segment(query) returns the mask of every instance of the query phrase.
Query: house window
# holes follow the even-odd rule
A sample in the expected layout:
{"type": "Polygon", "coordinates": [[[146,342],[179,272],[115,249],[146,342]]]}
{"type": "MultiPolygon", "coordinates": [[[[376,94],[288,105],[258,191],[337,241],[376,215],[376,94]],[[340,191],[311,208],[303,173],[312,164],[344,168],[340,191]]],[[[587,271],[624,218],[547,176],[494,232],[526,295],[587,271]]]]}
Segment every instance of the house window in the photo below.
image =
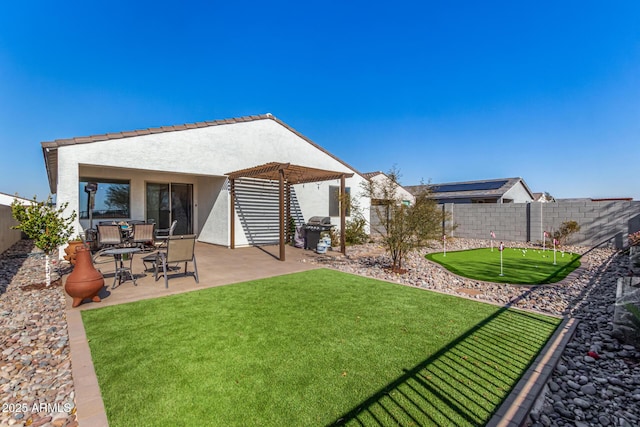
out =
{"type": "MultiPolygon", "coordinates": [[[[329,186],[329,216],[340,216],[340,202],[339,204],[340,186],[329,186]]],[[[350,202],[349,204],[350,196],[350,187],[346,187],[345,190],[347,198],[346,215],[347,217],[350,216],[350,202]]]]}
{"type": "Polygon", "coordinates": [[[130,181],[126,180],[108,179],[102,179],[87,177],[81,177],[79,184],[79,219],[89,219],[89,193],[84,190],[88,183],[97,183],[97,191],[95,192],[92,218],[130,218],[130,181]]]}

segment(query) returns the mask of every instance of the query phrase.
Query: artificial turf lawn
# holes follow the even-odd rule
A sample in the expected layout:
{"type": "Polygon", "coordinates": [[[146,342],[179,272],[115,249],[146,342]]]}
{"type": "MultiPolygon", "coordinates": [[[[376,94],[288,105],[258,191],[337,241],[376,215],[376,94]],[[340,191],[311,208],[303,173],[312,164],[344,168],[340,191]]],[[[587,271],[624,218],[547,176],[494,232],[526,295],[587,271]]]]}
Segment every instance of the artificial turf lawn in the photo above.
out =
{"type": "Polygon", "coordinates": [[[580,255],[567,252],[556,251],[555,258],[556,265],[554,265],[554,250],[511,248],[505,248],[502,252],[502,268],[503,276],[500,276],[501,270],[501,252],[496,248],[482,248],[460,251],[431,253],[426,255],[426,258],[443,266],[450,271],[461,276],[473,279],[499,283],[522,284],[546,284],[558,282],[580,266],[580,255]]]}
{"type": "Polygon", "coordinates": [[[103,308],[81,311],[110,426],[234,425],[239,426],[328,425],[340,422],[349,425],[482,425],[486,423],[555,330],[561,319],[528,313],[329,270],[322,269],[103,308]]]}

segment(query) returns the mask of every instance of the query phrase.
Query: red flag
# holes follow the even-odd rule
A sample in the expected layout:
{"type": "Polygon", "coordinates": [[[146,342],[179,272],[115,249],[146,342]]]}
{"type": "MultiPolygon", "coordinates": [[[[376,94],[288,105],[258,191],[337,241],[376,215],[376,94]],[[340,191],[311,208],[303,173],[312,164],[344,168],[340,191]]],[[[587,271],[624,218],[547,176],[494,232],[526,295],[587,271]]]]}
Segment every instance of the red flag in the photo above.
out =
{"type": "Polygon", "coordinates": [[[501,241],[499,248],[500,251],[503,251],[504,249],[504,245],[501,241]]]}
{"type": "Polygon", "coordinates": [[[549,237],[549,233],[546,231],[544,231],[544,235],[545,237],[549,237]]]}
{"type": "Polygon", "coordinates": [[[495,239],[496,236],[495,235],[494,231],[492,231],[491,232],[490,231],[491,237],[495,239]]]}

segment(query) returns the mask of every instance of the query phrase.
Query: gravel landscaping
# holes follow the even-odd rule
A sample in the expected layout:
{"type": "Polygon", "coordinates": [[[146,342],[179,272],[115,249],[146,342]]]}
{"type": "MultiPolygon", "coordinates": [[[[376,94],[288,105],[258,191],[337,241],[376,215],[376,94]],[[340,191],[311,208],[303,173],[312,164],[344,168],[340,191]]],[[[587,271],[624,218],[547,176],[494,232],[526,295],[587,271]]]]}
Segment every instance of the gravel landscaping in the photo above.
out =
{"type": "MultiPolygon", "coordinates": [[[[455,276],[423,258],[429,249],[411,253],[403,266],[409,271],[401,276],[387,271],[390,261],[378,244],[368,244],[347,248],[347,258],[330,253],[325,256],[310,256],[308,261],[343,271],[428,289],[555,315],[572,316],[580,319],[577,331],[565,350],[539,405],[530,416],[530,425],[631,426],[640,424],[640,352],[635,347],[623,345],[612,334],[612,322],[617,278],[628,274],[628,256],[621,256],[611,249],[564,248],[570,251],[584,254],[581,268],[562,283],[535,287],[500,285],[475,281],[455,276]]],[[[0,425],[76,426],[74,392],[65,311],[65,296],[54,268],[53,279],[58,281],[48,288],[44,287],[44,256],[27,241],[22,241],[0,256],[0,328],[3,345],[0,349],[0,425]]],[[[453,239],[447,242],[447,251],[488,246],[490,241],[453,239]]],[[[507,243],[507,247],[524,247],[523,243],[507,243]]]]}

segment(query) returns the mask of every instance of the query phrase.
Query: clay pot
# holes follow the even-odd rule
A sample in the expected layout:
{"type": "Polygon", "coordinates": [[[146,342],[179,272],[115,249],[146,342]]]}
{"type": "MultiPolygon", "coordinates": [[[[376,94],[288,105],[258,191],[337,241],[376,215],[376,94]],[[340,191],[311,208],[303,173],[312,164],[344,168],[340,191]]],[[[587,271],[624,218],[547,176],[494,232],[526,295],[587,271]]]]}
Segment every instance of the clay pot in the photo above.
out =
{"type": "Polygon", "coordinates": [[[93,265],[90,249],[85,246],[80,246],[76,251],[76,263],[73,271],[67,278],[65,285],[65,290],[73,299],[72,307],[76,307],[81,304],[84,300],[90,298],[95,302],[100,302],[101,300],[98,294],[104,285],[104,277],[93,265]]]}
{"type": "Polygon", "coordinates": [[[73,265],[77,264],[76,263],[76,254],[77,248],[78,248],[84,245],[84,242],[80,240],[76,240],[72,241],[69,241],[67,246],[64,250],[66,254],[63,258],[68,261],[73,265]]]}

